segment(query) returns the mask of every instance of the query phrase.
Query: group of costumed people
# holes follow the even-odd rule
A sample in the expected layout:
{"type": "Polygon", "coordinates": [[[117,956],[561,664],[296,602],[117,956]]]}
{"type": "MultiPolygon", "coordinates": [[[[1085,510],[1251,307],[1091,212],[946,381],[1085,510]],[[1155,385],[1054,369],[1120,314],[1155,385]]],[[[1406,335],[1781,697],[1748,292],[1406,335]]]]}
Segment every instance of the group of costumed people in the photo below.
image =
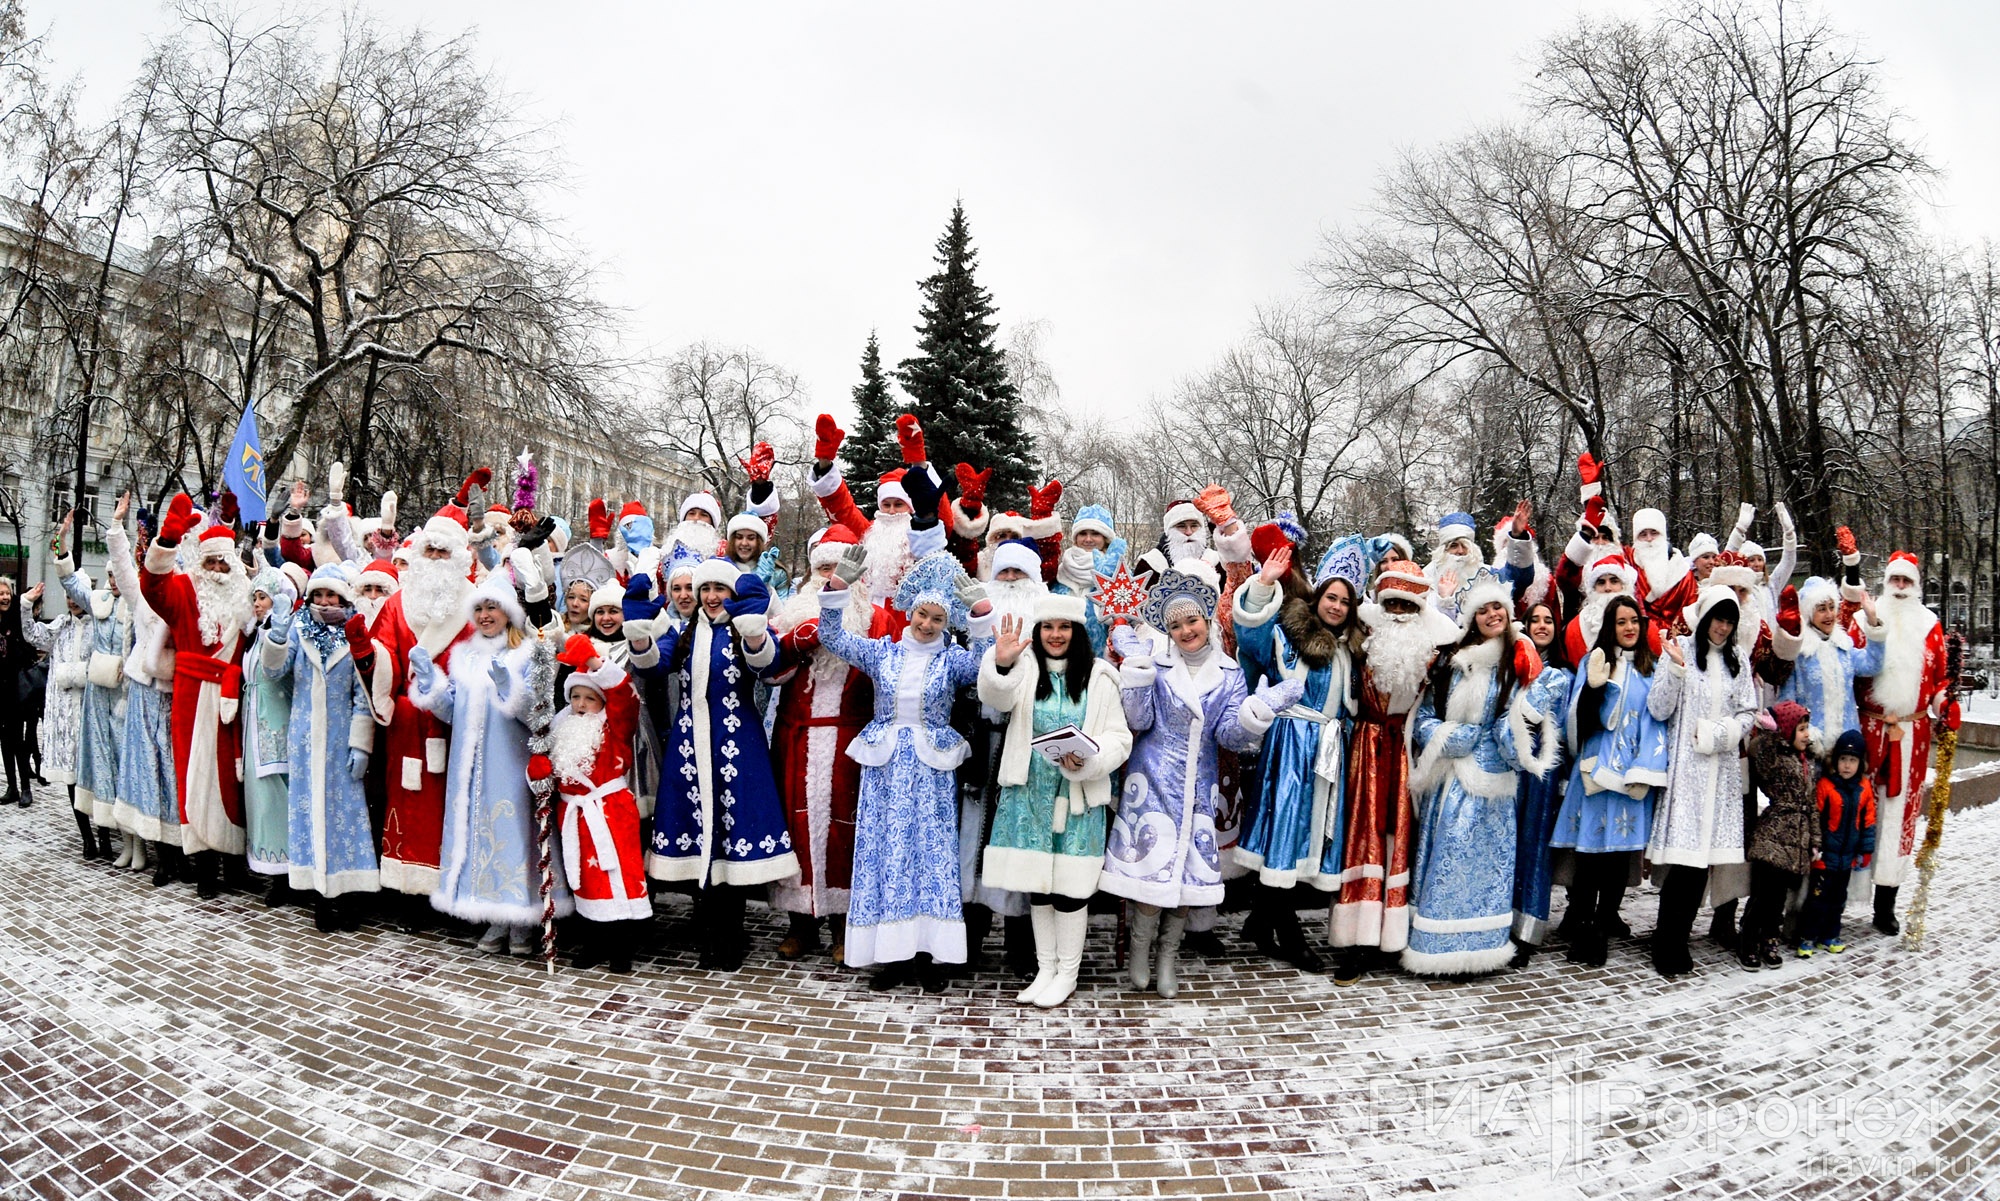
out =
{"type": "Polygon", "coordinates": [[[1582,513],[1550,559],[1525,502],[1485,533],[1463,512],[1441,519],[1427,564],[1400,534],[1342,536],[1316,549],[1291,514],[1251,527],[1219,485],[1166,509],[1156,545],[1133,555],[1101,505],[1060,518],[1061,483],[1030,489],[1026,514],[987,504],[987,471],[932,465],[916,419],[896,427],[904,466],[875,480],[872,514],[855,502],[837,460],[845,433],[820,416],[809,483],[826,516],[796,580],[779,563],[770,447],[752,449],[745,509],[728,516],[708,491],[686,497],[664,535],[642,504],[591,502],[584,532],[538,510],[533,456],[518,459],[511,506],[474,501],[494,480],[483,468],[414,529],[399,530],[394,494],[358,516],[336,463],[315,523],[304,482],[267,523],[243,523],[226,492],[204,513],[183,493],[127,531],[128,499],[102,531],[111,566],[100,588],[54,545],[67,611],[46,622],[3,599],[0,638],[21,637],[53,658],[42,737],[48,771],[69,786],[84,854],[212,894],[265,877],[270,904],[310,903],[321,930],[351,929],[377,911],[414,929],[443,916],[489,953],[535,954],[550,910],[576,963],[629,972],[661,895],[691,895],[702,969],[733,971],[750,951],[744,907],[755,900],[790,918],[778,955],[873,969],[871,988],[938,988],[980,958],[998,919],[1021,1002],[1053,1008],[1076,990],[1093,907],[1118,911],[1131,985],[1176,996],[1183,951],[1219,955],[1218,908],[1248,901],[1242,940],[1301,971],[1327,970],[1299,911],[1321,914],[1338,981],[1385,967],[1458,977],[1522,966],[1549,939],[1552,890],[1567,888],[1562,937],[1571,960],[1599,966],[1622,936],[1625,891],[1649,875],[1661,897],[1650,957],[1663,975],[1687,973],[1699,911],[1747,969],[1841,948],[1849,889],[1873,890],[1875,927],[1895,932],[1897,890],[1909,873],[1934,721],[1953,719],[1941,628],[1923,603],[1917,559],[1898,551],[1871,592],[1850,534],[1840,531],[1840,578],[1792,581],[1798,547],[1782,506],[1776,559],[1748,539],[1757,515],[1747,504],[1725,543],[1698,533],[1677,551],[1659,510],[1639,510],[1628,542],[1603,497],[1601,464],[1581,458],[1582,513]]]}

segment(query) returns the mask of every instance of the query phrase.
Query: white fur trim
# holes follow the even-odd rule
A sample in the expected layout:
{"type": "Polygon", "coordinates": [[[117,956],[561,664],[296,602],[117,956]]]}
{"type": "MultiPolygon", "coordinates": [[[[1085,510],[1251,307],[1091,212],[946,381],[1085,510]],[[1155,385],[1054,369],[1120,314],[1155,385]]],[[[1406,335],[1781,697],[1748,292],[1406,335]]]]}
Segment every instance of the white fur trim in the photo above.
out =
{"type": "Polygon", "coordinates": [[[751,532],[768,540],[769,536],[769,527],[761,516],[744,511],[731,517],[726,528],[726,536],[732,537],[739,532],[751,532]]]}
{"type": "Polygon", "coordinates": [[[1070,536],[1073,540],[1078,533],[1086,531],[1092,531],[1097,532],[1104,536],[1108,542],[1116,538],[1116,531],[1108,524],[1094,517],[1080,517],[1071,523],[1070,536]]]}
{"type": "Polygon", "coordinates": [[[992,559],[992,568],[995,578],[1001,570],[1012,568],[1019,570],[1034,579],[1040,579],[1042,564],[1040,555],[1034,551],[1010,541],[1004,542],[994,549],[992,559]]]}
{"type": "Polygon", "coordinates": [[[1537,709],[1527,701],[1527,687],[1517,687],[1509,710],[1508,719],[1522,771],[1537,778],[1545,778],[1558,757],[1561,732],[1556,718],[1537,709]],[[1533,752],[1534,732],[1540,730],[1542,747],[1540,753],[1533,752]]]}
{"type": "Polygon", "coordinates": [[[1170,529],[1184,522],[1191,520],[1206,523],[1201,513],[1191,502],[1183,502],[1170,506],[1164,513],[1162,519],[1162,529],[1170,529]]]}
{"type": "Polygon", "coordinates": [[[1049,593],[1038,600],[1034,610],[1035,623],[1054,620],[1067,620],[1080,626],[1086,621],[1086,606],[1083,598],[1075,595],[1049,593]]]}
{"type": "Polygon", "coordinates": [[[693,571],[694,586],[698,591],[704,584],[715,583],[729,587],[733,593],[741,571],[729,560],[722,558],[710,558],[700,562],[693,571]]]}
{"type": "Polygon", "coordinates": [[[892,499],[902,500],[906,504],[913,504],[907,491],[899,480],[878,483],[876,494],[876,499],[878,507],[883,500],[892,499]]]}
{"type": "Polygon", "coordinates": [[[1638,510],[1634,515],[1632,525],[1632,533],[1635,539],[1640,534],[1649,530],[1658,532],[1664,536],[1667,529],[1666,517],[1660,509],[1648,507],[1638,510]]]}
{"type": "Polygon", "coordinates": [[[809,476],[809,485],[816,498],[823,500],[831,497],[840,491],[845,484],[839,466],[836,462],[823,474],[815,477],[809,476]]]}
{"type": "Polygon", "coordinates": [[[693,493],[687,496],[680,505],[677,514],[677,521],[685,521],[691,512],[699,510],[709,516],[713,525],[720,525],[723,519],[720,506],[712,494],[704,490],[693,493]]]}
{"type": "MultiPolygon", "coordinates": [[[[1497,948],[1487,950],[1440,953],[1422,953],[1406,947],[1401,953],[1401,966],[1413,974],[1438,975],[1485,974],[1503,970],[1510,964],[1515,949],[1510,941],[1497,948]]],[[[1505,916],[1505,922],[1496,929],[1512,925],[1512,913],[1505,916]]],[[[1421,925],[1421,919],[1413,917],[1413,921],[1421,925]]]]}
{"type": "Polygon", "coordinates": [[[991,524],[993,511],[990,506],[982,506],[980,514],[977,518],[969,517],[965,512],[957,499],[953,499],[949,506],[954,531],[961,537],[973,541],[978,541],[984,538],[991,524]]]}

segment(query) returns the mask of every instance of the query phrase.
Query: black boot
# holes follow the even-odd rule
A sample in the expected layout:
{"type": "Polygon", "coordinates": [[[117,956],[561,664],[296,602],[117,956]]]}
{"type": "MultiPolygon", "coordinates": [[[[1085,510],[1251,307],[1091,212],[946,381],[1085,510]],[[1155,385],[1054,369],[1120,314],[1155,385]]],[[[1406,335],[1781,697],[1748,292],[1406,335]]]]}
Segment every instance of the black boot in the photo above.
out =
{"type": "Polygon", "coordinates": [[[315,894],[313,904],[315,927],[321,934],[334,933],[338,925],[338,919],[335,913],[333,900],[322,894],[315,894]]]}
{"type": "Polygon", "coordinates": [[[868,986],[871,991],[880,992],[889,991],[916,982],[916,965],[911,961],[906,960],[881,966],[871,978],[868,986]]]}
{"type": "Polygon", "coordinates": [[[79,810],[71,809],[81,836],[83,847],[83,858],[88,861],[98,859],[98,845],[88,816],[79,810]]]}
{"type": "Polygon", "coordinates": [[[247,859],[241,855],[222,856],[222,880],[225,887],[232,891],[248,891],[251,883],[247,859]]]}
{"type": "Polygon", "coordinates": [[[1259,954],[1273,960],[1281,959],[1270,896],[1271,890],[1259,885],[1253,893],[1250,909],[1241,928],[1240,935],[1242,939],[1252,945],[1259,954]]]}
{"type": "Polygon", "coordinates": [[[112,845],[112,830],[108,827],[95,827],[99,858],[109,862],[117,857],[112,845]]]}
{"type": "Polygon", "coordinates": [[[916,966],[916,972],[919,985],[924,992],[930,994],[939,994],[945,991],[948,986],[954,965],[936,963],[929,955],[921,955],[916,966]]]}
{"type": "Polygon", "coordinates": [[[1003,941],[1005,960],[1009,971],[1018,979],[1032,979],[1038,974],[1037,949],[1034,936],[1031,915],[1016,916],[1003,919],[1003,941]]]}
{"type": "Polygon", "coordinates": [[[1368,948],[1353,946],[1336,949],[1333,977],[1336,984],[1346,985],[1355,983],[1366,973],[1370,957],[1368,948]]]}
{"type": "Polygon", "coordinates": [[[1747,970],[1760,970],[1762,966],[1757,940],[1744,935],[1736,940],[1735,954],[1740,966],[1747,970]]]}
{"type": "Polygon", "coordinates": [[[1715,906],[1708,936],[1719,945],[1727,949],[1735,949],[1738,942],[1737,918],[1738,902],[1734,899],[1715,906]]]}
{"type": "Polygon", "coordinates": [[[370,904],[371,893],[352,893],[335,899],[335,917],[338,931],[352,933],[358,932],[366,918],[370,904]]]}
{"type": "Polygon", "coordinates": [[[1301,972],[1317,974],[1325,969],[1319,956],[1309,946],[1289,892],[1274,891],[1272,916],[1280,957],[1301,972]]]}
{"type": "Polygon", "coordinates": [[[1893,886],[1878,886],[1875,890],[1875,899],[1874,928],[1886,935],[1894,936],[1900,934],[1901,930],[1895,910],[1898,888],[1893,886]]]}
{"type": "Polygon", "coordinates": [[[579,920],[574,947],[571,957],[572,968],[584,970],[596,967],[604,960],[605,942],[601,928],[603,923],[587,919],[579,920]]]}
{"type": "Polygon", "coordinates": [[[1529,965],[1537,948],[1526,942],[1516,939],[1515,944],[1515,950],[1508,967],[1513,970],[1523,969],[1529,965]]]}
{"type": "Polygon", "coordinates": [[[278,874],[270,877],[269,887],[266,895],[265,902],[267,908],[280,908],[292,903],[294,899],[287,875],[278,874]]]}
{"type": "Polygon", "coordinates": [[[719,970],[718,951],[721,942],[717,932],[718,921],[716,887],[696,887],[693,899],[693,919],[696,927],[697,945],[697,969],[706,971],[719,970]]]}
{"type": "Polygon", "coordinates": [[[199,852],[194,858],[195,864],[197,895],[202,899],[211,899],[219,895],[221,889],[222,855],[216,851],[199,852]]]}
{"type": "Polygon", "coordinates": [[[433,910],[426,896],[418,894],[404,896],[398,906],[399,926],[405,934],[416,934],[428,929],[432,923],[433,910]]]}
{"type": "Polygon", "coordinates": [[[178,879],[180,852],[178,848],[164,842],[150,844],[156,869],[152,879],[153,887],[162,887],[178,879]]]}
{"type": "Polygon", "coordinates": [[[969,974],[981,970],[984,965],[983,947],[992,925],[993,910],[981,904],[971,904],[964,907],[964,918],[966,929],[966,958],[962,970],[969,974]]]}
{"type": "Polygon", "coordinates": [[[614,974],[630,974],[633,969],[633,948],[644,925],[644,919],[633,919],[619,922],[603,923],[602,937],[607,969],[614,974]]]}

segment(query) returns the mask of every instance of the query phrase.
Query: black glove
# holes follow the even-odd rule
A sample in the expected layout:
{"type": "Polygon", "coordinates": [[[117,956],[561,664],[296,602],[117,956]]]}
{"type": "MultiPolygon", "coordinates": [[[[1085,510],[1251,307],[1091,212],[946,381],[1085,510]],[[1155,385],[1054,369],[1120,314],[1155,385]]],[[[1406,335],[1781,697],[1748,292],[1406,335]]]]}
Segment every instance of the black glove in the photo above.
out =
{"type": "Polygon", "coordinates": [[[906,470],[902,480],[903,487],[909,496],[914,513],[911,524],[912,530],[924,530],[938,524],[941,490],[926,464],[917,464],[906,470]]]}
{"type": "Polygon", "coordinates": [[[544,544],[556,529],[556,519],[552,516],[544,516],[531,527],[517,536],[517,545],[524,549],[532,550],[544,544]]]}
{"type": "Polygon", "coordinates": [[[268,542],[275,543],[280,539],[282,515],[273,513],[263,525],[263,536],[268,542]]]}
{"type": "Polygon", "coordinates": [[[749,503],[753,506],[762,506],[772,494],[774,490],[774,484],[768,479],[751,481],[748,492],[749,503]]]}

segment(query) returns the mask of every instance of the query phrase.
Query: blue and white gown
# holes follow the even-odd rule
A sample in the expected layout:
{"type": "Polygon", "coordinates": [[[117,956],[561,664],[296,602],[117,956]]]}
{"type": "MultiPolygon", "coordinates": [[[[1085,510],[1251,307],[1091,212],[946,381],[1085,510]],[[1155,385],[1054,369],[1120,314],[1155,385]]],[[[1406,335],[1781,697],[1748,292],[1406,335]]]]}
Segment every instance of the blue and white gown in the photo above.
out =
{"type": "Polygon", "coordinates": [[[1354,665],[1345,641],[1335,643],[1330,661],[1316,668],[1301,657],[1280,616],[1286,604],[1282,591],[1253,578],[1239,587],[1232,612],[1237,651],[1246,691],[1254,692],[1265,683],[1287,680],[1303,681],[1306,689],[1300,701],[1281,713],[1264,737],[1251,780],[1246,821],[1232,856],[1242,866],[1257,871],[1262,884],[1285,889],[1302,882],[1328,892],[1339,889],[1338,850],[1343,844],[1347,733],[1353,712],[1354,665]]]}
{"type": "Polygon", "coordinates": [[[1815,754],[1827,754],[1844,731],[1861,729],[1855,697],[1855,678],[1873,676],[1881,671],[1887,643],[1880,638],[1857,650],[1844,624],[1836,626],[1830,638],[1823,636],[1807,621],[1800,630],[1801,647],[1788,680],[1778,693],[1778,699],[1797,702],[1809,710],[1810,746],[1815,754]]]}
{"type": "MultiPolygon", "coordinates": [[[[1509,640],[1493,638],[1452,652],[1450,690],[1440,714],[1436,695],[1428,690],[1418,705],[1412,728],[1411,790],[1418,810],[1411,888],[1411,932],[1401,960],[1406,970],[1423,974],[1479,973],[1500,970],[1511,961],[1517,834],[1516,794],[1523,765],[1516,750],[1531,741],[1527,722],[1535,715],[1525,689],[1503,689],[1515,669],[1512,661],[1501,661],[1509,640]]],[[[1530,769],[1547,769],[1544,761],[1530,764],[1530,769]]]]}
{"type": "Polygon", "coordinates": [[[1567,670],[1547,665],[1526,690],[1527,703],[1543,720],[1530,722],[1529,745],[1523,746],[1510,729],[1507,733],[1518,762],[1545,761],[1550,765],[1544,775],[1522,771],[1516,793],[1516,845],[1513,938],[1530,946],[1539,946],[1545,941],[1550,915],[1553,878],[1551,836],[1568,783],[1569,753],[1561,729],[1573,676],[1567,670]]]}
{"type": "Polygon", "coordinates": [[[955,692],[976,682],[981,657],[992,644],[992,617],[971,619],[972,646],[959,646],[943,636],[925,644],[906,632],[899,638],[865,638],[845,629],[846,591],[821,592],[820,645],[869,676],[874,686],[874,719],[850,742],[847,754],[862,766],[856,814],[852,886],[845,939],[847,965],[859,967],[904,961],[924,952],[940,963],[962,963],[967,955],[960,873],[956,770],[970,752],[966,740],[948,724],[955,692]]]}
{"type": "Polygon", "coordinates": [[[438,882],[431,896],[432,907],[463,920],[518,927],[539,925],[542,919],[540,859],[535,805],[527,788],[528,730],[524,722],[534,705],[529,677],[534,645],[531,639],[509,649],[506,635],[475,634],[451,648],[448,670],[433,669],[428,683],[420,676],[410,695],[413,702],[451,727],[438,882]],[[497,660],[509,679],[503,697],[490,672],[497,660]]]}
{"type": "Polygon", "coordinates": [[[1600,699],[1601,729],[1579,745],[1579,710],[1587,690],[1587,671],[1577,671],[1568,698],[1566,736],[1576,755],[1550,845],[1583,853],[1612,853],[1644,850],[1650,837],[1658,790],[1665,785],[1669,767],[1670,728],[1651,714],[1648,705],[1652,679],[1635,668],[1630,651],[1619,651],[1600,699]]]}
{"type": "Polygon", "coordinates": [[[1267,727],[1245,709],[1246,691],[1240,666],[1214,645],[1199,666],[1191,670],[1172,644],[1164,642],[1152,655],[1129,656],[1120,667],[1121,697],[1134,742],[1107,847],[1098,889],[1144,905],[1173,909],[1220,904],[1225,894],[1215,824],[1221,801],[1217,780],[1217,746],[1244,754],[1255,752],[1267,727]]]}
{"type": "Polygon", "coordinates": [[[90,593],[88,611],[90,651],[80,719],[77,776],[77,807],[89,798],[94,825],[117,827],[118,781],[121,737],[124,729],[119,708],[125,696],[123,661],[125,657],[129,618],[126,608],[108,588],[90,593]]]}
{"type": "Polygon", "coordinates": [[[798,862],[771,767],[764,725],[754,703],[755,685],[790,669],[776,638],[768,634],[758,652],[738,651],[739,635],[727,619],[715,623],[699,613],[690,623],[662,633],[647,651],[630,656],[634,675],[668,683],[667,724],[658,732],[663,757],[646,870],[653,879],[730,886],[764,885],[798,875],[798,862]]]}
{"type": "Polygon", "coordinates": [[[119,743],[116,825],[145,841],[180,847],[182,838],[170,727],[175,654],[166,622],[154,611],[141,592],[137,563],[123,527],[109,526],[105,536],[109,568],[124,604],[130,607],[123,667],[125,703],[123,730],[119,743]]]}
{"type": "Polygon", "coordinates": [[[289,886],[331,899],[347,894],[379,891],[379,869],[363,781],[354,779],[349,769],[350,751],[372,752],[375,728],[367,681],[355,667],[343,627],[320,623],[309,608],[300,611],[278,642],[268,633],[262,640],[261,687],[286,687],[291,697],[287,743],[288,816],[286,849],[289,886]]]}

